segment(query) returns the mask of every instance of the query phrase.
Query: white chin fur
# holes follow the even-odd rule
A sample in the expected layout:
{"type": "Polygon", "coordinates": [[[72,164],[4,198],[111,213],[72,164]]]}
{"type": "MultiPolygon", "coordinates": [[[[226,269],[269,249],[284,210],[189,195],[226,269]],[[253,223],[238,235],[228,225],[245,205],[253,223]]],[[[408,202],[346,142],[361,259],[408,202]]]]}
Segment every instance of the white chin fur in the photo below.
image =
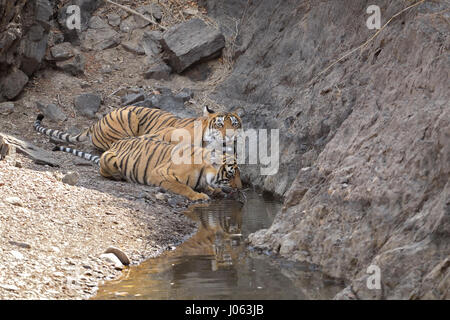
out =
{"type": "Polygon", "coordinates": [[[213,173],[208,173],[206,176],[206,180],[208,185],[212,185],[213,184],[214,178],[215,177],[213,173]]]}

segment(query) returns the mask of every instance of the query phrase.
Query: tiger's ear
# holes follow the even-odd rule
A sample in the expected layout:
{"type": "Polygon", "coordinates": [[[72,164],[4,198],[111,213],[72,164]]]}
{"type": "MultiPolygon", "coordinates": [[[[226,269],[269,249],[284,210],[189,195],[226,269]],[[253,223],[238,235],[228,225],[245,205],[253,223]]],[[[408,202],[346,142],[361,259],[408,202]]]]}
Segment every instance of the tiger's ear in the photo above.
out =
{"type": "Polygon", "coordinates": [[[209,108],[206,104],[203,109],[203,116],[207,116],[211,114],[213,114],[216,112],[210,109],[209,108]]]}
{"type": "Polygon", "coordinates": [[[243,107],[239,106],[237,106],[235,107],[230,111],[240,118],[244,115],[245,111],[243,107]]]}

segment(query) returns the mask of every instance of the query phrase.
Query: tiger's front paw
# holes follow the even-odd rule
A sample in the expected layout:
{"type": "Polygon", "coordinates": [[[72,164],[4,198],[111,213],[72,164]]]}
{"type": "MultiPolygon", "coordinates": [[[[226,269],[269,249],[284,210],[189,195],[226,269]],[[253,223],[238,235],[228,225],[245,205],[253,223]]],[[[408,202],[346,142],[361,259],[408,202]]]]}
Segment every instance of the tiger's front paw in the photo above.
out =
{"type": "Polygon", "coordinates": [[[191,197],[190,196],[190,200],[194,201],[201,200],[209,200],[210,198],[207,194],[203,193],[197,193],[191,197]]]}

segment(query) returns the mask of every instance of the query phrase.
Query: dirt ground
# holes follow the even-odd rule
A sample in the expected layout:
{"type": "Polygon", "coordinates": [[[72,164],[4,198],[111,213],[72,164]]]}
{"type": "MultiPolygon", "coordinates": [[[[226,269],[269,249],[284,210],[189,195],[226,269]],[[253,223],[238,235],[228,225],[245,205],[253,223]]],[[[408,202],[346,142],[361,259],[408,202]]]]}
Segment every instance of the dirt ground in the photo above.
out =
{"type": "MultiPolygon", "coordinates": [[[[0,260],[0,299],[87,299],[95,295],[99,284],[119,276],[123,272],[99,257],[110,245],[120,249],[130,258],[132,264],[136,264],[180,243],[195,231],[196,225],[181,213],[188,203],[182,198],[166,193],[162,193],[160,189],[123,182],[108,181],[100,176],[96,167],[85,161],[60,152],[56,156],[61,163],[59,167],[39,165],[21,154],[16,154],[0,162],[0,260]],[[74,186],[62,182],[62,177],[68,172],[77,172],[80,178],[74,186]]],[[[34,131],[33,123],[39,111],[36,106],[36,101],[46,104],[55,103],[68,117],[68,121],[57,123],[45,118],[45,126],[66,130],[82,129],[96,120],[77,115],[73,107],[73,100],[78,94],[92,92],[101,93],[103,101],[98,116],[105,114],[113,108],[120,106],[120,97],[114,94],[121,88],[141,87],[148,91],[163,85],[176,91],[186,88],[192,88],[197,95],[188,105],[201,111],[198,101],[207,99],[207,92],[213,88],[227,68],[222,59],[210,63],[213,73],[207,82],[194,82],[183,76],[175,75],[169,82],[144,79],[142,75],[146,57],[126,51],[120,46],[97,52],[83,52],[86,59],[85,75],[75,77],[45,66],[35,74],[21,95],[14,103],[14,113],[0,116],[0,131],[32,143],[47,150],[51,150],[53,146],[47,138],[34,131]],[[114,66],[113,72],[104,72],[109,66],[114,66]]],[[[108,6],[100,8],[97,14],[103,17],[114,9],[108,6]]],[[[93,151],[90,145],[81,145],[80,150],[93,151]]]]}

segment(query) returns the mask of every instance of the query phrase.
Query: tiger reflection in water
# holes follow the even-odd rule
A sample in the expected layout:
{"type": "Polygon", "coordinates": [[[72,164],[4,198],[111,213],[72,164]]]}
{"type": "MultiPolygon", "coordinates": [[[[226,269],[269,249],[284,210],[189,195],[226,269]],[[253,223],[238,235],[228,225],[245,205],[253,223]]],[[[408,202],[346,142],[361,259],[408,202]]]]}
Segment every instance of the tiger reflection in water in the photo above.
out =
{"type": "Polygon", "coordinates": [[[233,265],[241,252],[240,243],[242,239],[241,231],[242,227],[242,210],[243,204],[237,201],[227,201],[224,205],[227,210],[210,210],[209,204],[205,203],[201,203],[192,205],[186,215],[199,223],[198,231],[194,235],[179,246],[173,251],[166,252],[164,256],[169,260],[176,257],[191,256],[212,256],[215,258],[211,260],[211,270],[215,271],[220,268],[233,265]]]}

